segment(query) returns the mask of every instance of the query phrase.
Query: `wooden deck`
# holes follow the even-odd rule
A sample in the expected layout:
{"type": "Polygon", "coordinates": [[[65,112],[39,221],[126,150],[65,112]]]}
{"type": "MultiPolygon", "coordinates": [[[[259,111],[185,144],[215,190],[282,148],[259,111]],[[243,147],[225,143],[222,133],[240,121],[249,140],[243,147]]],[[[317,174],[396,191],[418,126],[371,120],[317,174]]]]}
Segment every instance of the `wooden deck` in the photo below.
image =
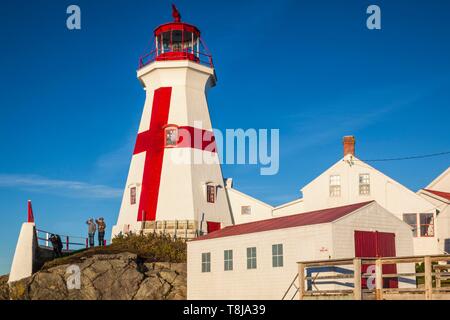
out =
{"type": "Polygon", "coordinates": [[[295,294],[300,300],[307,299],[341,299],[364,300],[450,300],[450,255],[433,256],[394,257],[382,258],[358,258],[331,260],[298,262],[298,274],[296,278],[298,282],[298,287],[295,294]],[[403,264],[407,264],[415,272],[407,272],[391,274],[382,274],[383,265],[394,265],[398,267],[403,264]],[[399,284],[399,288],[386,288],[382,286],[386,278],[393,279],[399,284]],[[363,273],[363,267],[374,266],[374,273],[363,273]],[[421,263],[424,267],[424,272],[417,272],[416,268],[421,263]],[[328,283],[334,283],[332,290],[323,285],[324,281],[328,283]],[[330,275],[330,270],[345,270],[346,272],[333,271],[330,275]],[[367,286],[362,287],[362,281],[367,282],[367,286]],[[400,283],[406,281],[406,285],[400,283]],[[319,270],[329,270],[324,272],[319,270]]]}

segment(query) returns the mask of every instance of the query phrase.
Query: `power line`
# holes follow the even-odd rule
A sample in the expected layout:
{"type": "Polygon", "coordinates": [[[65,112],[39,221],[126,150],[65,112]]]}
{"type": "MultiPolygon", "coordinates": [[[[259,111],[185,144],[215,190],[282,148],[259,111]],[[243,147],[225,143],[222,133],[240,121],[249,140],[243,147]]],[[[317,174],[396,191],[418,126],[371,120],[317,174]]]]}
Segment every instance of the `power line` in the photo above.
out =
{"type": "Polygon", "coordinates": [[[436,153],[432,154],[419,155],[404,157],[394,158],[374,159],[362,160],[360,161],[371,162],[376,162],[395,161],[407,160],[418,159],[429,158],[434,157],[441,156],[445,155],[450,154],[450,150],[445,152],[436,153]]]}

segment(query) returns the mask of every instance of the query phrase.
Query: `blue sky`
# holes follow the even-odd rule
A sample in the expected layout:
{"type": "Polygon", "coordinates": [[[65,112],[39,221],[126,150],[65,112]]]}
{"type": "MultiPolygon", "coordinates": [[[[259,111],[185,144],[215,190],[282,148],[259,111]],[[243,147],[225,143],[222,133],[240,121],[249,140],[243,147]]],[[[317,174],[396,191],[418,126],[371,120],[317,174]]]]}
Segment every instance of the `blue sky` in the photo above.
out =
{"type": "MultiPolygon", "coordinates": [[[[280,172],[274,176],[259,176],[259,166],[224,166],[224,176],[233,177],[237,188],[274,205],[297,198],[300,188],[340,158],[342,153],[341,139],[343,135],[354,134],[357,140],[357,155],[362,159],[387,158],[450,151],[450,27],[448,23],[449,1],[358,1],[354,0],[338,1],[197,1],[177,0],[184,21],[196,24],[202,31],[203,37],[214,57],[219,83],[209,94],[209,104],[214,127],[223,130],[227,128],[280,128],[280,172]],[[366,28],[366,7],[371,4],[380,5],[382,12],[382,30],[371,31],[366,28]]],[[[170,2],[153,0],[25,1],[3,0],[0,5],[0,149],[0,273],[8,272],[20,226],[26,217],[26,200],[32,199],[38,226],[65,234],[85,234],[84,222],[88,216],[104,216],[109,226],[115,224],[144,101],[144,94],[135,73],[139,57],[149,50],[154,26],[171,20],[170,2]],[[66,27],[66,7],[71,4],[80,5],[82,12],[82,31],[69,31],[66,27]]],[[[450,165],[450,156],[418,160],[374,163],[375,167],[414,190],[420,189],[450,165]]]]}

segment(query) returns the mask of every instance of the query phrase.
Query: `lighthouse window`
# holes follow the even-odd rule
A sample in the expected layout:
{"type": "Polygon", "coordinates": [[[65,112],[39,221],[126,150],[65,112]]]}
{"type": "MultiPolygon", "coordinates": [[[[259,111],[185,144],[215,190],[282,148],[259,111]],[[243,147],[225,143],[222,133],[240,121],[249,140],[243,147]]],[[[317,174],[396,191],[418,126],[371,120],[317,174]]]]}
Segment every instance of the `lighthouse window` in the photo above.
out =
{"type": "Polygon", "coordinates": [[[178,141],[178,129],[173,127],[170,127],[165,129],[165,146],[176,146],[176,145],[178,141]]]}
{"type": "Polygon", "coordinates": [[[130,204],[132,205],[136,204],[136,194],[137,192],[136,187],[132,187],[131,189],[130,187],[130,204]]]}
{"type": "Polygon", "coordinates": [[[215,186],[211,185],[208,185],[207,188],[207,202],[210,203],[215,203],[215,186]]]}
{"type": "Polygon", "coordinates": [[[163,48],[162,53],[166,52],[170,52],[171,51],[170,47],[171,41],[171,36],[170,32],[166,32],[162,33],[162,44],[163,48]]]}
{"type": "Polygon", "coordinates": [[[172,51],[181,51],[182,39],[182,31],[176,30],[175,29],[172,33],[172,51]]]}

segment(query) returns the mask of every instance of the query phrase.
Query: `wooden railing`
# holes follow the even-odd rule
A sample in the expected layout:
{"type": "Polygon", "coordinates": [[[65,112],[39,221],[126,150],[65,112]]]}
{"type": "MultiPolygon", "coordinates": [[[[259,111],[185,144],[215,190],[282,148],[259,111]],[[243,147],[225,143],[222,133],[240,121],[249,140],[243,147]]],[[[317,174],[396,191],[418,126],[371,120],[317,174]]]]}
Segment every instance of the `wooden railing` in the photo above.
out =
{"type": "Polygon", "coordinates": [[[416,299],[435,300],[450,299],[450,255],[437,255],[435,256],[393,257],[381,258],[356,258],[318,261],[298,262],[298,287],[297,291],[299,299],[325,299],[388,300],[399,299],[403,300],[416,299]],[[393,273],[383,273],[383,266],[395,266],[395,270],[402,269],[402,271],[393,273]],[[417,272],[415,268],[421,264],[425,267],[423,272],[417,272]],[[396,285],[392,288],[386,286],[387,280],[396,285]],[[369,265],[374,272],[368,273],[366,270],[369,265]]]}

